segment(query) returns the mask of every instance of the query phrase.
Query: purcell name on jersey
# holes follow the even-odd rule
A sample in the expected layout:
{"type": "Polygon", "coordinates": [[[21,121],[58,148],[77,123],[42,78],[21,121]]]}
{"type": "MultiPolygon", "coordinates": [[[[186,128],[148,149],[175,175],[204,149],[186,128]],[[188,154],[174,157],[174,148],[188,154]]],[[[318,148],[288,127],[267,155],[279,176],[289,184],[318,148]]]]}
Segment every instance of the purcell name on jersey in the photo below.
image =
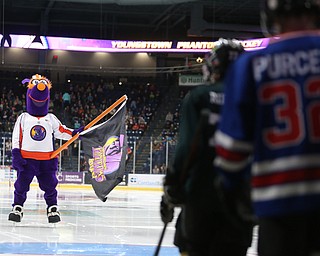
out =
{"type": "Polygon", "coordinates": [[[18,118],[15,124],[12,136],[12,148],[20,148],[21,152],[23,158],[29,158],[39,160],[46,160],[50,159],[50,154],[55,150],[54,145],[54,139],[60,139],[69,140],[72,136],[72,131],[65,126],[61,124],[61,123],[54,114],[50,113],[42,117],[36,117],[31,115],[27,113],[22,113],[18,118]]]}

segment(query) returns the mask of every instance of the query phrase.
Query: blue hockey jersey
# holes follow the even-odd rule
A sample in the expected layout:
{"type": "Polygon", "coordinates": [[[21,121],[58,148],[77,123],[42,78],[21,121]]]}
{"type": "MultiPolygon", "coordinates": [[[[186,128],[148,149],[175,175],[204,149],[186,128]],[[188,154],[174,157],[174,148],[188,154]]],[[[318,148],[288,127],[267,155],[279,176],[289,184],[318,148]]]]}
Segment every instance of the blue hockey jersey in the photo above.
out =
{"type": "Polygon", "coordinates": [[[246,173],[244,168],[249,161],[252,165],[251,171],[252,181],[252,199],[257,216],[278,216],[320,209],[320,33],[313,31],[302,33],[289,33],[271,41],[267,48],[257,51],[243,54],[230,69],[226,79],[225,103],[220,124],[215,137],[218,156],[214,162],[222,169],[225,180],[230,183],[246,173]]]}

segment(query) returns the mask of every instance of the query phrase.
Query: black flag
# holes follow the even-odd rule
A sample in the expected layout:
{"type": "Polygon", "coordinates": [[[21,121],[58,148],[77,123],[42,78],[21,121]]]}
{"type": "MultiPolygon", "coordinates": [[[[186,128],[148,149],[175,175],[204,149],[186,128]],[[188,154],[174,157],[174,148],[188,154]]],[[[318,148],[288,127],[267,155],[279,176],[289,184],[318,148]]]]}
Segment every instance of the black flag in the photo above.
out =
{"type": "Polygon", "coordinates": [[[86,168],[90,171],[92,186],[98,198],[104,202],[107,200],[107,196],[123,179],[125,169],[127,150],[127,142],[125,121],[126,111],[126,100],[111,118],[104,122],[80,133],[81,139],[83,143],[84,154],[86,163],[86,168]]]}

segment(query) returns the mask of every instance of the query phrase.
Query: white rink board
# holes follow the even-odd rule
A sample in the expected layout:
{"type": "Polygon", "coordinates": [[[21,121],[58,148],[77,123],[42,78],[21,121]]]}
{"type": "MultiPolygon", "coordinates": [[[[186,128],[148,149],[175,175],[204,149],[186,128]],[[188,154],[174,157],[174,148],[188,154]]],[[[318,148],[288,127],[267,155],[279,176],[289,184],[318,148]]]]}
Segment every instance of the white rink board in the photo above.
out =
{"type": "Polygon", "coordinates": [[[128,177],[128,186],[145,187],[149,187],[162,188],[163,186],[163,180],[165,175],[163,174],[129,174],[128,177]]]}

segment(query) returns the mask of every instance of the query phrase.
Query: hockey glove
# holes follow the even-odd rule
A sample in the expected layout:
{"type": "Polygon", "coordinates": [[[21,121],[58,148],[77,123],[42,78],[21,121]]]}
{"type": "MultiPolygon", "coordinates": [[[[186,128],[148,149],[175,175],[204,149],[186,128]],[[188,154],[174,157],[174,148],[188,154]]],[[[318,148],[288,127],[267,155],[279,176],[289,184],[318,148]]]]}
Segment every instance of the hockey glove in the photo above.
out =
{"type": "Polygon", "coordinates": [[[16,148],[15,148],[13,149],[12,150],[12,167],[17,170],[21,170],[20,171],[24,170],[24,167],[27,163],[27,161],[22,157],[20,149],[16,148]]]}
{"type": "Polygon", "coordinates": [[[165,196],[168,202],[176,206],[182,205],[185,199],[184,192],[184,188],[180,183],[179,176],[173,172],[173,171],[168,168],[167,169],[167,173],[164,179],[164,184],[163,182],[165,196]]]}
{"type": "Polygon", "coordinates": [[[73,136],[74,136],[78,133],[80,133],[84,130],[84,126],[80,126],[82,127],[73,130],[72,135],[73,136]]]}
{"type": "Polygon", "coordinates": [[[174,216],[174,206],[167,201],[167,199],[165,195],[163,195],[160,204],[160,211],[161,219],[164,224],[166,224],[172,221],[174,216]]]}

